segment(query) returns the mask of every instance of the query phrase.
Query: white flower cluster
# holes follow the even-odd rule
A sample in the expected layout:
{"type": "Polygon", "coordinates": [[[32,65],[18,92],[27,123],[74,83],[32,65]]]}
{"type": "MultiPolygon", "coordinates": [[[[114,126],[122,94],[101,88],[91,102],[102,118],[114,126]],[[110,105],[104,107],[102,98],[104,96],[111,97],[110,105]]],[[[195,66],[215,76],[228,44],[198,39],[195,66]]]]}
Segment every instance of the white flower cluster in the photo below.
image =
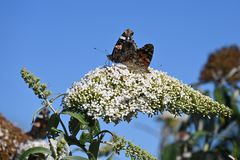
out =
{"type": "MultiPolygon", "coordinates": [[[[24,151],[26,151],[31,148],[36,147],[42,147],[50,149],[50,148],[47,142],[44,140],[38,139],[40,140],[29,140],[25,142],[21,143],[20,144],[18,147],[16,154],[16,158],[14,159],[18,160],[22,153],[24,153],[24,151]]],[[[52,160],[51,158],[47,160],[52,160]]]]}
{"type": "Polygon", "coordinates": [[[201,94],[201,93],[182,83],[178,80],[169,76],[165,73],[149,68],[149,73],[133,73],[129,71],[127,67],[121,64],[117,64],[109,67],[98,68],[85,75],[86,76],[79,81],[74,83],[72,87],[68,90],[66,95],[63,100],[63,106],[65,110],[72,109],[82,112],[87,113],[87,115],[97,119],[101,117],[107,122],[113,122],[117,123],[122,120],[130,121],[132,117],[136,116],[139,111],[150,116],[166,110],[175,115],[179,115],[183,112],[187,114],[194,113],[200,114],[204,116],[214,115],[229,116],[231,115],[231,110],[223,105],[216,102],[210,98],[201,94]]]}
{"type": "Polygon", "coordinates": [[[38,139],[40,140],[29,140],[20,144],[18,147],[16,157],[15,159],[18,160],[21,155],[22,154],[29,149],[35,147],[43,147],[51,150],[52,154],[47,156],[47,160],[61,159],[67,156],[69,156],[70,150],[70,149],[67,143],[63,137],[64,136],[60,136],[53,139],[49,139],[49,143],[48,143],[44,140],[38,139]]]}

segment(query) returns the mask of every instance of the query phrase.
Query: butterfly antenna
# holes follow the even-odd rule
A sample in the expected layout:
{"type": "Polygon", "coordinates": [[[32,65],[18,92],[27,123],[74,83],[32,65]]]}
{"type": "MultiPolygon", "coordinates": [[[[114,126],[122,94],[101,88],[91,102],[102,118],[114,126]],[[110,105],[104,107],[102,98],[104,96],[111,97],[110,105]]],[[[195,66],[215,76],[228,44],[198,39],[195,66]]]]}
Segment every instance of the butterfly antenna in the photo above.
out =
{"type": "Polygon", "coordinates": [[[95,47],[94,50],[98,51],[105,54],[106,55],[108,55],[109,54],[108,50],[104,49],[106,50],[99,49],[95,47]]]}

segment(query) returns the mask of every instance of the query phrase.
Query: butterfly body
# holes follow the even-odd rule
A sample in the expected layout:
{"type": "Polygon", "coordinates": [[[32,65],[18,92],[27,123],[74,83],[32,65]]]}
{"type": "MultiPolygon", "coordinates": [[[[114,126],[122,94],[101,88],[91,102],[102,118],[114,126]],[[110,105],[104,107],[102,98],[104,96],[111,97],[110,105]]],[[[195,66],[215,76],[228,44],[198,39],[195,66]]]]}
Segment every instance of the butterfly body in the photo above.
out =
{"type": "Polygon", "coordinates": [[[137,48],[137,46],[132,37],[134,33],[132,30],[128,29],[123,32],[123,33],[120,37],[115,45],[111,55],[107,55],[108,59],[115,63],[121,63],[125,65],[129,68],[129,70],[136,72],[149,72],[148,69],[148,67],[151,61],[154,50],[154,46],[151,44],[147,44],[145,45],[141,48],[137,48]]]}

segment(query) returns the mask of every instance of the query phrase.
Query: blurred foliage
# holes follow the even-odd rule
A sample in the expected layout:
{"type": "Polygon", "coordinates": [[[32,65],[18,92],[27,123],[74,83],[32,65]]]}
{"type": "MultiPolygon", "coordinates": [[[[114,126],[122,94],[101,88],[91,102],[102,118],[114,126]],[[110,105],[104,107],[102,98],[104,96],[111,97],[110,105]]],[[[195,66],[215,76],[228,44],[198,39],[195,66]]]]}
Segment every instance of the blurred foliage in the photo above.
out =
{"type": "Polygon", "coordinates": [[[231,118],[217,117],[210,119],[208,117],[204,118],[198,115],[191,115],[186,118],[188,119],[175,119],[171,116],[166,122],[166,118],[160,118],[165,121],[162,133],[161,149],[160,160],[200,160],[198,159],[206,160],[231,160],[240,159],[240,114],[239,95],[240,65],[240,50],[237,46],[233,45],[228,47],[224,47],[211,54],[200,75],[200,81],[197,86],[204,85],[208,82],[211,82],[214,86],[213,90],[202,91],[212,96],[215,100],[229,107],[233,110],[233,114],[231,118]],[[172,121],[178,121],[174,123],[167,123],[172,121]]]}
{"type": "Polygon", "coordinates": [[[0,113],[0,159],[6,160],[8,159],[12,159],[16,153],[17,149],[17,146],[23,142],[31,139],[33,138],[24,133],[24,131],[17,127],[9,121],[2,115],[0,113]]]}
{"type": "Polygon", "coordinates": [[[239,68],[240,62],[240,49],[239,47],[235,45],[231,45],[231,46],[224,47],[215,51],[209,55],[207,62],[203,68],[200,74],[200,81],[205,82],[211,82],[222,83],[219,81],[224,80],[230,83],[235,83],[239,81],[240,79],[240,72],[239,68]]]}

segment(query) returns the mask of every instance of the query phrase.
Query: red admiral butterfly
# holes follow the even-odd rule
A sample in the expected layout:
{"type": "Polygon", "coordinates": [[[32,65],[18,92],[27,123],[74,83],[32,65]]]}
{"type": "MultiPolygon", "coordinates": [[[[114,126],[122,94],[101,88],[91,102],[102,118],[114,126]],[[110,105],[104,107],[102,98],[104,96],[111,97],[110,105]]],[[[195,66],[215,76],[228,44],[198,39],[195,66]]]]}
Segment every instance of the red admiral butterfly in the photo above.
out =
{"type": "Polygon", "coordinates": [[[137,46],[132,37],[134,33],[131,29],[126,29],[120,37],[115,45],[111,55],[107,55],[108,59],[115,63],[121,63],[127,66],[130,70],[137,71],[143,71],[148,72],[148,67],[151,61],[153,54],[154,50],[154,46],[151,44],[147,44],[145,45],[141,48],[137,48],[137,46]]]}
{"type": "Polygon", "coordinates": [[[26,133],[35,139],[42,139],[46,138],[46,137],[48,133],[47,131],[48,123],[50,117],[49,116],[50,112],[47,108],[43,108],[45,109],[41,110],[36,118],[33,123],[33,125],[30,131],[26,133]]]}

